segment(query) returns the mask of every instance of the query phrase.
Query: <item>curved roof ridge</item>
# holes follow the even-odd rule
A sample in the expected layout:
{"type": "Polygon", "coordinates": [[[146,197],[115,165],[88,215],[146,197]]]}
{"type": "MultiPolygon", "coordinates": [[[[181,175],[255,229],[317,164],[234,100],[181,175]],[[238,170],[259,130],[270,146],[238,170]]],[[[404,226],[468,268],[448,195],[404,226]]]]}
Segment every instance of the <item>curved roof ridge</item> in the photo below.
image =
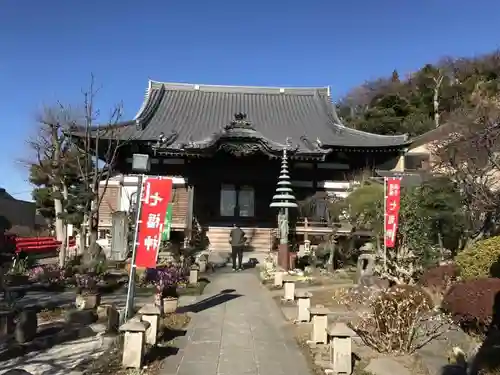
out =
{"type": "Polygon", "coordinates": [[[348,127],[341,123],[338,123],[337,125],[353,133],[363,135],[368,135],[379,138],[383,139],[398,138],[403,138],[405,141],[408,140],[408,133],[396,135],[384,135],[373,133],[368,132],[348,127]]]}
{"type": "Polygon", "coordinates": [[[330,102],[331,111],[331,115],[333,119],[335,125],[339,126],[344,130],[350,131],[352,133],[362,135],[369,135],[375,138],[383,139],[400,138],[404,139],[404,141],[408,141],[408,135],[407,133],[399,135],[383,135],[364,131],[349,127],[344,124],[338,115],[336,107],[334,103],[330,102]]]}
{"type": "Polygon", "coordinates": [[[150,78],[148,81],[148,86],[146,89],[143,102],[141,106],[136,114],[134,118],[134,120],[138,120],[142,114],[146,107],[149,100],[150,95],[153,87],[153,82],[150,78]]]}
{"type": "Polygon", "coordinates": [[[321,92],[330,95],[330,86],[318,87],[308,87],[274,86],[255,86],[233,85],[217,85],[209,84],[181,83],[150,80],[149,84],[152,89],[164,86],[166,90],[190,90],[225,92],[255,93],[266,94],[287,94],[308,95],[312,95],[318,92],[321,92]]]}

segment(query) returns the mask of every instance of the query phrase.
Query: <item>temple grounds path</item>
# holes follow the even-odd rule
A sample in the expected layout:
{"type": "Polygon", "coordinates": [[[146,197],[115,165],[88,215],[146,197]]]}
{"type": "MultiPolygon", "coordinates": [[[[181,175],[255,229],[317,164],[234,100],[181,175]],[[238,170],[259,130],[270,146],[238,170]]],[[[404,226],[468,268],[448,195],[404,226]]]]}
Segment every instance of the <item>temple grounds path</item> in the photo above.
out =
{"type": "Polygon", "coordinates": [[[164,363],[161,375],[277,375],[307,375],[311,374],[304,357],[291,334],[285,328],[285,321],[281,312],[269,292],[260,283],[253,270],[249,270],[239,273],[226,273],[219,275],[208,285],[202,298],[199,302],[186,308],[194,314],[186,335],[177,339],[176,345],[181,348],[177,354],[167,358],[164,363]]]}

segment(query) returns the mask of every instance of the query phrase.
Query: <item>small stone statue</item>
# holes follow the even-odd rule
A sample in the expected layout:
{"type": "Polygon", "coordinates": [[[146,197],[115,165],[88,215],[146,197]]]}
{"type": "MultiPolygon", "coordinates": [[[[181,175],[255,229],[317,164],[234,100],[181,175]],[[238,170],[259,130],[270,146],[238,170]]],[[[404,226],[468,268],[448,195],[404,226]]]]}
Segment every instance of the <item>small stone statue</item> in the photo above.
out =
{"type": "Polygon", "coordinates": [[[288,239],[288,221],[285,214],[284,213],[280,213],[278,218],[279,228],[280,239],[283,241],[287,239],[288,239]]]}

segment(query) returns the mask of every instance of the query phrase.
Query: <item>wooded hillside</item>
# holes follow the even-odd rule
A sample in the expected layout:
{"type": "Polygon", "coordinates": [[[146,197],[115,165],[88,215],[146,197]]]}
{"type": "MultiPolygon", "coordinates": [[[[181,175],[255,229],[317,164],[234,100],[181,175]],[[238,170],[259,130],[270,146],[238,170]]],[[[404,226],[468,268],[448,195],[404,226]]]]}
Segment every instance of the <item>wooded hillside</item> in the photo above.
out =
{"type": "Polygon", "coordinates": [[[444,59],[434,64],[427,64],[418,71],[406,77],[401,77],[396,70],[388,77],[369,82],[355,88],[338,102],[338,108],[339,114],[346,125],[357,129],[380,134],[400,134],[407,133],[411,136],[417,136],[445,123],[458,111],[466,110],[475,104],[471,102],[471,97],[480,84],[482,93],[487,92],[494,96],[500,93],[499,79],[500,73],[500,50],[486,55],[472,58],[444,59]]]}

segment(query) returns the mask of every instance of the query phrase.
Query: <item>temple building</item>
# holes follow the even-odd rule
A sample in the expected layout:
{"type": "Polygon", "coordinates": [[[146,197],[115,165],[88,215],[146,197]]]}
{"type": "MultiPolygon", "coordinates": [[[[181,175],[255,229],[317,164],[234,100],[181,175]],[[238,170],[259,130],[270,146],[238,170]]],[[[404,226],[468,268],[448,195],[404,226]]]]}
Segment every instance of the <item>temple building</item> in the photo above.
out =
{"type": "MultiPolygon", "coordinates": [[[[244,229],[255,251],[269,251],[272,240],[272,229],[277,226],[275,209],[269,207],[276,188],[283,149],[287,146],[292,187],[298,202],[320,191],[343,196],[359,171],[370,170],[404,171],[404,154],[410,142],[406,136],[381,136],[352,129],[341,123],[331,99],[329,87],[309,88],[221,86],[169,83],[150,81],[141,107],[134,119],[105,130],[94,130],[94,135],[101,143],[113,139],[122,143],[114,170],[124,175],[132,175],[132,154],[149,154],[151,159],[150,175],[175,176],[173,229],[189,237],[194,225],[205,230],[213,249],[228,249],[228,233],[231,226],[236,223],[244,229]]],[[[75,136],[85,136],[76,131],[75,136]]]]}

